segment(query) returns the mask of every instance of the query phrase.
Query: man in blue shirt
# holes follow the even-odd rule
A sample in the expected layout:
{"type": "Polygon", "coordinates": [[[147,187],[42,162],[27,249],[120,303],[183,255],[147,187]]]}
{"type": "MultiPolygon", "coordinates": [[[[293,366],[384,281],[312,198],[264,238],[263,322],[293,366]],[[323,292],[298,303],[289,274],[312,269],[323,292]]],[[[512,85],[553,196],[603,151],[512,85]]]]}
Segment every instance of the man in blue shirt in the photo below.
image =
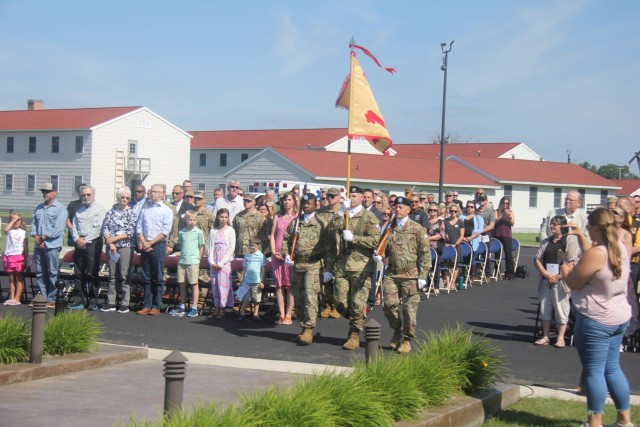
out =
{"type": "Polygon", "coordinates": [[[144,307],[136,314],[143,315],[159,315],[164,289],[164,267],[166,255],[167,238],[171,232],[174,216],[172,210],[163,203],[166,193],[166,187],[162,184],[155,184],[151,186],[150,201],[142,208],[136,229],[138,240],[138,249],[141,254],[141,262],[144,285],[144,307]],[[152,281],[156,284],[152,288],[152,281]]]}
{"type": "Polygon", "coordinates": [[[67,211],[63,204],[57,201],[57,188],[50,183],[46,183],[40,188],[44,201],[36,207],[33,216],[31,234],[34,240],[34,257],[36,272],[36,280],[40,293],[49,299],[48,307],[55,308],[56,283],[60,264],[59,257],[66,229],[67,211]]]}

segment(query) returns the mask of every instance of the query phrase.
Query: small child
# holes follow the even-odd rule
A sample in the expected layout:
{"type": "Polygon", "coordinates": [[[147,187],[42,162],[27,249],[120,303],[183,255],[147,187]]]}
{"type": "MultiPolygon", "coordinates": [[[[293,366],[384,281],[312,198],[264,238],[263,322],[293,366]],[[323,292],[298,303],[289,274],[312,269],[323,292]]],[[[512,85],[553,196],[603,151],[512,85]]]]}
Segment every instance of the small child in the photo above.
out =
{"type": "Polygon", "coordinates": [[[4,230],[7,236],[3,258],[4,269],[8,274],[9,278],[10,292],[9,297],[4,303],[4,305],[21,305],[20,300],[23,288],[23,272],[26,270],[28,257],[28,239],[25,228],[25,225],[19,213],[11,213],[9,222],[4,230]]]}
{"type": "Polygon", "coordinates": [[[242,302],[237,321],[244,321],[244,314],[250,299],[253,304],[253,320],[257,322],[261,321],[259,314],[259,306],[261,301],[262,291],[264,287],[264,283],[266,260],[265,256],[261,253],[261,240],[257,237],[251,240],[250,249],[250,253],[246,254],[243,259],[243,284],[248,285],[249,289],[242,298],[242,302]]]}
{"type": "Polygon", "coordinates": [[[187,317],[198,317],[198,312],[197,305],[199,298],[199,287],[198,282],[200,265],[200,261],[203,255],[205,242],[203,231],[196,227],[197,221],[196,212],[192,210],[187,210],[184,216],[186,227],[179,231],[178,243],[181,249],[179,262],[177,270],[177,279],[179,287],[180,297],[180,303],[179,307],[171,311],[169,315],[181,317],[185,315],[186,289],[186,281],[192,286],[192,302],[190,310],[187,314],[187,317]]]}

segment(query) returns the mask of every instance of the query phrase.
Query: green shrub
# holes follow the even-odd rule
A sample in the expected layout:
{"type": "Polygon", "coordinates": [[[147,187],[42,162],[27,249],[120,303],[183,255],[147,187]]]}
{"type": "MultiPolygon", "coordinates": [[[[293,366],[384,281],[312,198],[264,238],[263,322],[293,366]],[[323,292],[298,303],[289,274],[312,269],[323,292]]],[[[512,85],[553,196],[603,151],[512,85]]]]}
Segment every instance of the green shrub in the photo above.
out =
{"type": "Polygon", "coordinates": [[[493,347],[483,337],[474,337],[471,330],[464,330],[459,326],[455,329],[445,329],[441,332],[430,334],[425,341],[416,340],[414,352],[404,356],[382,353],[371,363],[355,362],[352,374],[325,373],[304,378],[288,388],[271,388],[249,396],[244,396],[235,404],[220,410],[216,405],[203,403],[184,411],[180,411],[152,424],[134,424],[178,427],[197,426],[232,427],[309,426],[384,427],[393,425],[396,421],[413,419],[424,409],[444,404],[452,398],[468,392],[492,387],[503,376],[504,362],[497,354],[497,348],[493,347]]]}
{"type": "Polygon", "coordinates": [[[101,325],[98,320],[93,317],[88,315],[84,310],[77,311],[68,311],[51,318],[46,322],[44,333],[44,354],[49,355],[62,355],[72,353],[89,352],[95,350],[97,346],[97,339],[102,330],[101,325]]]}
{"type": "Polygon", "coordinates": [[[26,322],[14,316],[10,312],[4,316],[0,316],[0,363],[5,364],[15,363],[24,361],[29,357],[30,343],[30,332],[26,322]]]}

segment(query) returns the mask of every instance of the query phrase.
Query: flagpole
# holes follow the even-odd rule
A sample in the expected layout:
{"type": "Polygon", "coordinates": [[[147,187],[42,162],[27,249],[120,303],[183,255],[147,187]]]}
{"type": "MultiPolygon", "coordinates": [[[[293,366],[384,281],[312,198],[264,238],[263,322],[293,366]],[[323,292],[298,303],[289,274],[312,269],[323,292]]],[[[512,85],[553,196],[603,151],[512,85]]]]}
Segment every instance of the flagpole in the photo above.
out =
{"type": "MultiPolygon", "coordinates": [[[[349,96],[350,102],[353,102],[353,90],[354,86],[353,81],[353,61],[354,49],[355,41],[353,36],[349,44],[350,52],[350,73],[349,96]]],[[[351,139],[348,134],[347,157],[347,161],[346,190],[347,198],[351,197],[350,196],[350,187],[351,157],[351,139]]],[[[349,108],[348,121],[348,133],[351,129],[352,121],[353,108],[349,108]]],[[[349,215],[345,215],[345,229],[348,229],[349,225],[349,215]]]]}

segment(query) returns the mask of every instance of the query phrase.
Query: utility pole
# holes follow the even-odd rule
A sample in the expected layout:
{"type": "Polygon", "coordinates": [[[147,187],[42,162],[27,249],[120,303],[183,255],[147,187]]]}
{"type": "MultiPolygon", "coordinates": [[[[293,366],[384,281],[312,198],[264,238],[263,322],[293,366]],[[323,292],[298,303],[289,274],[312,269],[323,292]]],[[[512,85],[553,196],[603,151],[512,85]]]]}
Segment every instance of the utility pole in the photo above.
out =
{"type": "Polygon", "coordinates": [[[443,99],[442,106],[442,118],[440,140],[440,165],[439,180],[438,203],[442,202],[444,171],[444,157],[445,124],[446,102],[447,73],[448,63],[448,53],[451,51],[454,40],[449,43],[448,50],[446,43],[441,43],[441,50],[444,55],[443,60],[443,64],[440,69],[444,72],[443,99]]]}

